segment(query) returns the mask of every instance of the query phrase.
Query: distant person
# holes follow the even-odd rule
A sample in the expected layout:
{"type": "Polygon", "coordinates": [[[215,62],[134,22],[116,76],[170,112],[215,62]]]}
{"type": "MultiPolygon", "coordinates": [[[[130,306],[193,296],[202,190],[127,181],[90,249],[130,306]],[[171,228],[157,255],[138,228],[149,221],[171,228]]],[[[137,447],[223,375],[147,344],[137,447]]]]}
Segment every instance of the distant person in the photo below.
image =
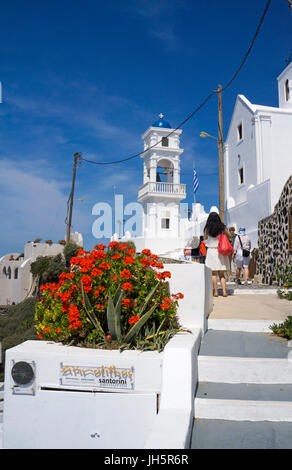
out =
{"type": "Polygon", "coordinates": [[[234,243],[236,236],[235,229],[232,225],[231,227],[229,227],[230,238],[229,240],[232,246],[234,247],[234,243]]]}
{"type": "Polygon", "coordinates": [[[191,241],[189,241],[185,247],[184,250],[184,259],[190,261],[192,260],[192,255],[191,257],[192,251],[191,241]]]}
{"type": "Polygon", "coordinates": [[[248,283],[248,267],[250,260],[251,241],[248,236],[245,232],[245,228],[240,226],[239,232],[235,239],[234,246],[234,252],[233,256],[236,262],[236,280],[237,284],[241,284],[240,277],[242,267],[244,271],[244,284],[247,285],[248,283]]]}
{"type": "Polygon", "coordinates": [[[200,243],[199,247],[200,257],[200,263],[203,264],[205,263],[206,255],[206,243],[203,236],[200,236],[200,243]]]}
{"type": "Polygon", "coordinates": [[[194,236],[191,243],[192,245],[192,250],[191,257],[192,255],[192,260],[196,262],[200,262],[200,253],[199,249],[200,241],[199,237],[195,236],[194,236]]]}
{"type": "Polygon", "coordinates": [[[218,298],[217,277],[219,275],[221,285],[224,297],[227,297],[226,286],[225,271],[229,270],[229,257],[223,255],[218,252],[218,245],[219,241],[218,236],[224,234],[230,239],[231,235],[224,224],[222,222],[219,216],[216,212],[211,212],[207,220],[204,230],[204,238],[206,241],[207,252],[206,256],[205,265],[212,269],[212,281],[214,292],[214,296],[218,298]]]}
{"type": "MultiPolygon", "coordinates": [[[[236,265],[235,260],[233,257],[233,255],[229,255],[230,269],[229,281],[230,280],[232,280],[232,274],[233,270],[235,274],[236,269],[236,265]]],[[[229,240],[232,246],[233,248],[234,246],[235,239],[236,237],[235,228],[234,226],[230,226],[229,229],[228,229],[231,236],[229,240]]]]}

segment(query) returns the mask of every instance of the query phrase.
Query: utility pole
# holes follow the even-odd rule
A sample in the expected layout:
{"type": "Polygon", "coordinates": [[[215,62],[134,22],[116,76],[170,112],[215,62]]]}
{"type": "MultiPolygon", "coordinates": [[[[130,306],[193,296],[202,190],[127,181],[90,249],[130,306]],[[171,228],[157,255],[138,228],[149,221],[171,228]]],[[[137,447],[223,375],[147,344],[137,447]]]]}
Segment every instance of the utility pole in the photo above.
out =
{"type": "MultiPolygon", "coordinates": [[[[69,206],[69,217],[67,212],[66,222],[67,226],[66,241],[67,244],[70,240],[71,233],[72,213],[73,209],[74,193],[76,174],[77,164],[81,161],[81,154],[77,151],[74,155],[74,162],[73,171],[72,184],[71,191],[68,202],[69,206]]],[[[67,210],[68,212],[68,207],[67,210]]]]}
{"type": "Polygon", "coordinates": [[[218,88],[216,91],[218,95],[218,142],[219,164],[219,215],[222,222],[224,223],[224,201],[225,197],[224,192],[224,161],[223,138],[223,123],[222,100],[222,86],[218,84],[218,88]]]}

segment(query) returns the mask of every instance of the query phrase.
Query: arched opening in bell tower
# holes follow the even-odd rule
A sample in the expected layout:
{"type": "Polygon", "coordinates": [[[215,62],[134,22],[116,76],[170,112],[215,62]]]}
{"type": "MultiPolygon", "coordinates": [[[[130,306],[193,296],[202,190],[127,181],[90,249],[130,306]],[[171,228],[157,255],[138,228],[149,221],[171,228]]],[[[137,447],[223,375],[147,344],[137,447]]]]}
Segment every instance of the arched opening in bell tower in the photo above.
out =
{"type": "Polygon", "coordinates": [[[172,161],[165,158],[161,158],[157,163],[156,176],[156,182],[169,183],[173,183],[173,180],[174,166],[172,161]]]}

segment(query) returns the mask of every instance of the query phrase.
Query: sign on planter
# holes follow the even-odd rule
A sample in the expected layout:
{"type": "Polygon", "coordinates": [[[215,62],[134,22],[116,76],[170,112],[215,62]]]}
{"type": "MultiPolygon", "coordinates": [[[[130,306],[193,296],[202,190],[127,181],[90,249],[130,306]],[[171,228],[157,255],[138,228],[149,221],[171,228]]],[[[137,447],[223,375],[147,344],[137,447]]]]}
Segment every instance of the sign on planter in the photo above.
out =
{"type": "Polygon", "coordinates": [[[70,386],[84,386],[99,389],[130,390],[134,390],[134,368],[119,368],[114,365],[108,366],[103,365],[97,366],[85,366],[65,364],[61,363],[60,366],[60,384],[70,386]]]}

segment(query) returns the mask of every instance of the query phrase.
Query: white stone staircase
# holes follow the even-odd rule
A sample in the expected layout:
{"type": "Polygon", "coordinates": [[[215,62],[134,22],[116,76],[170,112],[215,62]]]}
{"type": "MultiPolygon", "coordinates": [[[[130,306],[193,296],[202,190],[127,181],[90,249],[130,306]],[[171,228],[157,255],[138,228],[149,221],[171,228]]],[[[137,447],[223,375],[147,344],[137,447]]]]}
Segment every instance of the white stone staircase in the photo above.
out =
{"type": "Polygon", "coordinates": [[[194,404],[194,413],[195,417],[191,448],[292,448],[292,360],[288,360],[289,349],[286,340],[275,337],[267,333],[255,332],[208,330],[202,342],[198,359],[199,381],[194,404]]]}

